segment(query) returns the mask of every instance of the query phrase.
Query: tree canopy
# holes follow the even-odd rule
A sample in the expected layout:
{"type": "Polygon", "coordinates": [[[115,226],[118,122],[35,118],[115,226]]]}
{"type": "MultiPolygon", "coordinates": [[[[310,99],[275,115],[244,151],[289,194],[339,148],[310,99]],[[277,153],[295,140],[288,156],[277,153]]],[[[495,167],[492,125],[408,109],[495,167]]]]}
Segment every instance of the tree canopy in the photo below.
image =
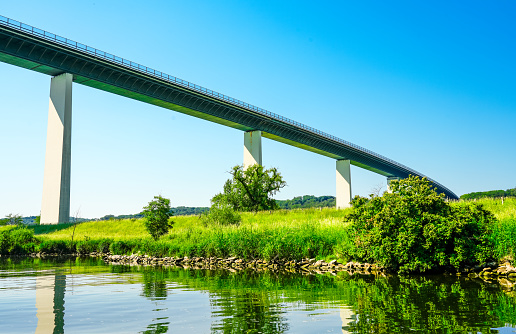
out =
{"type": "Polygon", "coordinates": [[[163,196],[154,196],[154,200],[149,202],[148,205],[144,207],[142,213],[145,218],[144,220],[144,224],[147,230],[154,240],[157,240],[161,236],[167,233],[172,226],[173,222],[169,222],[169,219],[172,214],[170,206],[170,200],[162,197],[163,196]]]}
{"type": "Polygon", "coordinates": [[[260,165],[256,164],[250,166],[245,170],[240,166],[234,166],[230,172],[232,178],[226,181],[224,185],[223,192],[216,195],[212,198],[212,203],[219,206],[223,203],[230,205],[235,211],[248,211],[271,210],[279,208],[276,202],[272,197],[281,189],[287,185],[276,168],[265,169],[260,165]]]}

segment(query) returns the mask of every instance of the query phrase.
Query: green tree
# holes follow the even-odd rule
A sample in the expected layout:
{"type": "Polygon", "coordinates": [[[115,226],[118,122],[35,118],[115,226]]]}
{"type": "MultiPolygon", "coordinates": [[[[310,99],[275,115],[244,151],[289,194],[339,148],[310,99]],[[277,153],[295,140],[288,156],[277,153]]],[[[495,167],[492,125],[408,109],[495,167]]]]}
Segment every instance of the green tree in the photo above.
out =
{"type": "Polygon", "coordinates": [[[286,183],[276,168],[272,168],[265,170],[263,166],[255,164],[244,170],[243,166],[234,166],[230,172],[232,179],[227,180],[224,186],[223,193],[215,195],[212,199],[212,204],[223,208],[225,204],[231,205],[235,211],[248,211],[273,210],[279,208],[272,196],[282,188],[286,186],[286,183]]]}
{"type": "Polygon", "coordinates": [[[154,240],[158,239],[163,235],[167,233],[171,229],[174,222],[168,220],[173,213],[170,206],[170,200],[162,197],[163,196],[154,196],[154,200],[148,203],[148,205],[144,207],[142,213],[144,217],[144,224],[147,230],[154,240]]]}
{"type": "Polygon", "coordinates": [[[446,202],[443,194],[437,194],[429,181],[425,178],[411,177],[392,182],[391,187],[392,193],[384,193],[382,197],[373,196],[369,199],[356,196],[352,201],[353,211],[347,218],[351,222],[350,231],[353,242],[349,254],[351,258],[361,261],[377,263],[400,272],[423,272],[443,266],[452,266],[458,269],[464,265],[487,260],[491,254],[488,232],[495,220],[494,215],[477,203],[459,203],[453,206],[446,202]]]}
{"type": "Polygon", "coordinates": [[[14,214],[8,214],[5,219],[2,220],[2,224],[5,225],[20,225],[23,223],[23,219],[20,215],[14,214]]]}

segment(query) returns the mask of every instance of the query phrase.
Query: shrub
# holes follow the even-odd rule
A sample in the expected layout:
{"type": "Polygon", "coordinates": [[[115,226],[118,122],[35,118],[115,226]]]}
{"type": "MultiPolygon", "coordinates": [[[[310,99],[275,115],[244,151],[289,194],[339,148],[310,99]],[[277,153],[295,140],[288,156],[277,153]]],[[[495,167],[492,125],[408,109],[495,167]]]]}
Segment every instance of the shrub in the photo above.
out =
{"type": "Polygon", "coordinates": [[[409,178],[391,182],[392,193],[386,193],[380,197],[363,198],[357,196],[352,201],[353,211],[347,218],[351,221],[350,232],[351,242],[348,250],[349,256],[359,261],[374,262],[401,273],[416,272],[423,272],[443,266],[452,266],[458,269],[460,266],[486,260],[492,255],[491,244],[487,237],[487,233],[495,221],[494,216],[480,205],[472,203],[462,204],[452,207],[444,199],[444,195],[436,193],[428,180],[410,176],[409,178]]]}
{"type": "Polygon", "coordinates": [[[164,198],[160,196],[154,196],[154,200],[144,207],[142,213],[145,217],[144,224],[147,230],[154,240],[156,240],[163,235],[167,233],[172,226],[173,222],[169,222],[169,219],[172,214],[170,206],[170,200],[164,198]]]}
{"type": "Polygon", "coordinates": [[[212,204],[210,211],[200,216],[202,220],[205,225],[213,223],[223,225],[238,225],[241,221],[241,217],[239,213],[234,210],[232,206],[224,201],[219,201],[212,204]]]}
{"type": "Polygon", "coordinates": [[[0,253],[5,255],[10,254],[26,254],[31,253],[35,251],[36,243],[37,240],[35,239],[33,230],[24,227],[15,228],[4,230],[0,233],[0,253]]]}
{"type": "Polygon", "coordinates": [[[43,252],[55,254],[65,254],[69,252],[70,250],[71,242],[67,242],[63,240],[59,240],[47,239],[49,240],[44,240],[40,243],[39,248],[40,251],[43,252]]]}
{"type": "Polygon", "coordinates": [[[109,251],[113,254],[122,255],[127,254],[131,254],[135,245],[142,241],[141,240],[131,241],[133,242],[129,241],[118,240],[113,242],[109,245],[109,251]]]}
{"type": "Polygon", "coordinates": [[[100,239],[91,239],[87,238],[87,239],[76,242],[76,252],[80,254],[88,254],[97,252],[100,253],[108,253],[110,250],[110,244],[113,243],[113,240],[108,238],[100,239]]]}

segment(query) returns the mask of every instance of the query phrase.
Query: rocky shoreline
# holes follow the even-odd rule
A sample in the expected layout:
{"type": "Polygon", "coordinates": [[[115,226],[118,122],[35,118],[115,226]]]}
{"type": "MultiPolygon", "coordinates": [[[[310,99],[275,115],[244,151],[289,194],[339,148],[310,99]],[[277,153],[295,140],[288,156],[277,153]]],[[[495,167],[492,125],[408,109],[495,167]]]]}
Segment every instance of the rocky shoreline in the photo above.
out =
{"type": "Polygon", "coordinates": [[[225,258],[218,258],[214,257],[206,258],[195,257],[191,258],[185,257],[167,257],[161,258],[144,255],[134,255],[107,255],[103,256],[104,261],[110,264],[141,265],[160,266],[179,266],[184,268],[201,269],[224,269],[232,271],[236,271],[245,269],[262,270],[284,270],[292,272],[322,273],[334,273],[342,271],[346,271],[350,273],[359,273],[367,275],[371,275],[386,274],[385,269],[374,264],[350,262],[344,264],[334,260],[327,262],[313,258],[299,261],[295,260],[286,260],[288,261],[274,259],[269,261],[257,259],[249,261],[235,257],[225,258]]]}
{"type": "MultiPolygon", "coordinates": [[[[109,264],[118,265],[163,266],[174,266],[189,269],[223,269],[235,272],[243,269],[295,272],[309,274],[322,274],[329,273],[335,275],[339,272],[346,272],[351,275],[355,274],[380,276],[395,275],[392,271],[374,264],[354,262],[343,263],[333,260],[329,262],[308,258],[300,260],[288,260],[274,259],[269,261],[260,259],[246,260],[236,257],[222,258],[212,257],[208,258],[196,257],[154,257],[147,255],[134,254],[130,255],[116,255],[103,253],[77,254],[58,254],[36,253],[29,256],[40,258],[63,256],[85,256],[101,258],[105,262],[109,264]]],[[[506,288],[511,289],[516,289],[516,268],[509,259],[498,262],[492,262],[464,268],[457,273],[452,267],[437,273],[448,275],[453,275],[483,280],[491,283],[496,281],[506,288]]]]}
{"type": "MultiPolygon", "coordinates": [[[[341,263],[335,260],[327,262],[313,258],[299,261],[293,260],[274,260],[268,261],[259,259],[250,261],[234,257],[226,258],[176,257],[154,257],[146,255],[104,255],[102,257],[105,262],[112,264],[140,265],[163,266],[179,266],[187,268],[200,269],[217,269],[240,270],[248,268],[258,270],[262,269],[279,270],[300,271],[321,273],[346,271],[350,274],[358,273],[368,275],[383,275],[394,274],[387,269],[374,264],[354,262],[341,263]]],[[[466,276],[470,278],[481,278],[485,280],[490,280],[498,278],[508,279],[516,282],[516,267],[513,266],[510,261],[506,260],[499,263],[492,262],[465,268],[461,272],[445,271],[445,274],[451,274],[459,276],[466,276]]]]}

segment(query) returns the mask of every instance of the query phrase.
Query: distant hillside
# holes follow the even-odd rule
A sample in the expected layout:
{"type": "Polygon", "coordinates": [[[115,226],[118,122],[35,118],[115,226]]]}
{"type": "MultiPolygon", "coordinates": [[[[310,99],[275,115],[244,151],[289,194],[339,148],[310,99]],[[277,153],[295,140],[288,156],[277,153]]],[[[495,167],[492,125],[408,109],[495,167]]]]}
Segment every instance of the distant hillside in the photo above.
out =
{"type": "Polygon", "coordinates": [[[460,196],[460,199],[469,200],[473,199],[488,198],[510,197],[516,197],[516,188],[511,188],[513,189],[503,190],[496,190],[481,192],[474,192],[466,194],[460,196]]]}
{"type": "MultiPolygon", "coordinates": [[[[289,209],[323,207],[336,207],[336,201],[334,196],[321,196],[317,197],[312,195],[297,196],[290,200],[275,200],[281,209],[289,209]]],[[[98,218],[80,218],[70,217],[70,222],[83,222],[101,220],[139,219],[144,217],[141,213],[136,214],[118,215],[108,215],[98,218]]],[[[209,211],[209,207],[189,207],[181,206],[172,208],[173,214],[175,216],[194,215],[198,215],[203,213],[209,211]]],[[[37,216],[32,216],[28,217],[23,217],[23,224],[33,224],[37,216]]]]}
{"type": "Polygon", "coordinates": [[[280,208],[285,209],[308,208],[321,207],[336,207],[336,200],[334,196],[321,196],[317,197],[312,195],[301,196],[295,197],[290,200],[276,200],[276,201],[280,208]]]}
{"type": "MultiPolygon", "coordinates": [[[[190,207],[180,206],[171,208],[174,216],[193,215],[198,215],[209,210],[209,207],[190,207]]],[[[100,218],[97,220],[123,219],[136,219],[143,218],[143,214],[137,213],[139,214],[125,215],[120,215],[116,216],[112,215],[107,215],[100,218]]],[[[91,219],[96,220],[98,219],[91,219]]]]}

